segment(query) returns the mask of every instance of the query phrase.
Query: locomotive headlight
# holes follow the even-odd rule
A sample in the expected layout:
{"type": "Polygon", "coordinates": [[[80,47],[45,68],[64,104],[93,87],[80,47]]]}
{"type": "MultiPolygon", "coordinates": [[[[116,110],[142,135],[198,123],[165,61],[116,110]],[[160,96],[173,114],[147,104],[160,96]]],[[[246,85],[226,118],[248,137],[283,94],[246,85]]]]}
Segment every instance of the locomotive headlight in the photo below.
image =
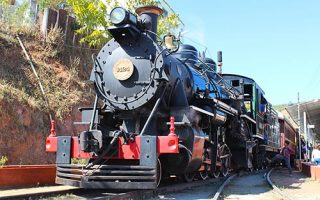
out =
{"type": "Polygon", "coordinates": [[[110,14],[110,18],[111,22],[115,25],[130,24],[136,25],[137,23],[137,17],[133,14],[125,9],[121,7],[117,7],[113,9],[110,14]]]}
{"type": "Polygon", "coordinates": [[[117,25],[123,23],[125,20],[127,15],[127,11],[123,8],[119,7],[117,7],[113,9],[110,14],[110,19],[113,24],[117,25]]]}

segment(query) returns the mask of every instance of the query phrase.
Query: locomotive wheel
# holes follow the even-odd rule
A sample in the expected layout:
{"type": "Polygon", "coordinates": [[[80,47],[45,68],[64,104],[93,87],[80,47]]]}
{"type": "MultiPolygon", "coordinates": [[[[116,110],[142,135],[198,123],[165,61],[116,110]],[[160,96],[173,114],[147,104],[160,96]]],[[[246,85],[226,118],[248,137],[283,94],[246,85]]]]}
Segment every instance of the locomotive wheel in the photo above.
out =
{"type": "Polygon", "coordinates": [[[217,160],[214,172],[213,171],[212,175],[214,178],[218,178],[220,176],[222,163],[221,162],[220,158],[218,156],[217,160]]]}
{"type": "Polygon", "coordinates": [[[227,145],[222,145],[220,151],[221,155],[220,159],[221,157],[221,173],[223,177],[227,176],[229,173],[229,169],[231,165],[231,152],[227,145]]]}
{"type": "Polygon", "coordinates": [[[230,158],[229,157],[221,159],[221,166],[222,164],[221,169],[221,173],[223,177],[227,176],[229,174],[230,158]]]}
{"type": "MultiPolygon", "coordinates": [[[[202,180],[207,180],[209,177],[209,173],[208,173],[210,170],[210,166],[208,164],[204,163],[204,170],[199,172],[199,176],[201,179],[202,180]]],[[[203,161],[205,161],[209,159],[209,155],[208,152],[205,152],[203,156],[203,161]]]]}
{"type": "Polygon", "coordinates": [[[200,170],[199,175],[202,181],[203,180],[207,180],[209,178],[208,171],[206,170],[202,171],[201,172],[200,170]]]}
{"type": "Polygon", "coordinates": [[[218,178],[219,177],[221,173],[222,163],[220,157],[220,147],[218,147],[217,150],[216,155],[217,153],[216,158],[216,162],[214,167],[214,171],[212,173],[211,171],[211,176],[215,178],[218,178]]]}
{"type": "Polygon", "coordinates": [[[157,188],[159,186],[162,178],[162,169],[160,160],[158,157],[157,162],[157,172],[156,176],[157,188]]]}
{"type": "Polygon", "coordinates": [[[189,173],[185,173],[183,174],[183,178],[185,182],[192,182],[196,174],[195,172],[191,172],[189,173]]]}
{"type": "Polygon", "coordinates": [[[262,169],[267,169],[267,165],[268,166],[266,162],[264,161],[262,164],[262,169]]]}

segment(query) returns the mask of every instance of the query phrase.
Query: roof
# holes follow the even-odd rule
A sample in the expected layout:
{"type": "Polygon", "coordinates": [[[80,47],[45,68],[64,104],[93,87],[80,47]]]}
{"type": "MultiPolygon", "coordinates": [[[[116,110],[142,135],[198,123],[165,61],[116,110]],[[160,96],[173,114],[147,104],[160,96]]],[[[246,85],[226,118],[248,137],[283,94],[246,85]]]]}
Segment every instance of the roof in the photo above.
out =
{"type": "Polygon", "coordinates": [[[237,74],[222,74],[222,76],[226,78],[230,77],[234,77],[243,78],[245,80],[249,81],[251,85],[252,84],[255,83],[256,86],[264,95],[265,93],[263,90],[255,80],[249,77],[237,74]]]}
{"type": "Polygon", "coordinates": [[[278,114],[279,119],[285,120],[289,125],[290,123],[290,126],[296,130],[298,130],[299,127],[297,123],[292,117],[290,113],[289,114],[288,110],[284,109],[286,110],[283,110],[280,112],[278,114]]]}
{"type": "MultiPolygon", "coordinates": [[[[317,134],[320,134],[320,99],[316,99],[311,101],[300,103],[300,122],[301,132],[303,132],[304,126],[304,114],[302,113],[306,112],[307,122],[307,123],[311,125],[315,125],[314,131],[313,132],[317,134]]],[[[298,104],[294,104],[285,108],[290,114],[290,115],[294,120],[294,121],[298,122],[298,104]]]]}

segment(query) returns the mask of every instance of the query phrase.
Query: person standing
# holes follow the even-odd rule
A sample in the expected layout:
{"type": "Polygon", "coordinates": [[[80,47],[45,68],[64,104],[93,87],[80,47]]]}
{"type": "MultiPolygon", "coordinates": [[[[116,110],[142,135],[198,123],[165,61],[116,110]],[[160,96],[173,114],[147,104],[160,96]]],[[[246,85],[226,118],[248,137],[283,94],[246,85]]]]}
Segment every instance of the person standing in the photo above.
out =
{"type": "Polygon", "coordinates": [[[284,144],[284,147],[281,148],[280,153],[274,156],[271,160],[267,158],[266,158],[267,160],[270,164],[276,161],[284,161],[287,168],[288,168],[290,176],[291,174],[292,176],[292,169],[290,163],[290,154],[294,153],[293,152],[293,151],[289,146],[290,142],[286,140],[284,144]]]}
{"type": "Polygon", "coordinates": [[[301,154],[302,154],[301,158],[306,161],[307,161],[306,151],[307,147],[306,143],[302,135],[301,138],[301,154]]]}
{"type": "Polygon", "coordinates": [[[308,155],[309,157],[308,158],[311,162],[312,160],[312,153],[314,148],[313,147],[312,143],[309,143],[308,150],[308,155]]]}
{"type": "Polygon", "coordinates": [[[311,161],[318,165],[320,165],[320,144],[318,144],[316,148],[314,148],[312,152],[311,161]]]}

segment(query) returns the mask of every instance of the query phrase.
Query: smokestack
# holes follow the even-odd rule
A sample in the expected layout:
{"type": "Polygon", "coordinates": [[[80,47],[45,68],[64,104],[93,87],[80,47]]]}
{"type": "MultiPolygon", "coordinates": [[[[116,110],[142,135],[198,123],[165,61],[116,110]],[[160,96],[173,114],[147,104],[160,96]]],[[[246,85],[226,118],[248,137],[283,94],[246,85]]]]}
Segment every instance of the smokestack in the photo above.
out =
{"type": "MultiPolygon", "coordinates": [[[[163,12],[164,11],[160,8],[155,6],[144,6],[136,9],[136,13],[138,14],[141,21],[145,29],[149,30],[155,33],[157,33],[158,16],[162,14],[163,12]]],[[[153,34],[151,34],[151,37],[154,39],[157,37],[153,34]]]]}
{"type": "Polygon", "coordinates": [[[218,51],[217,54],[217,59],[219,68],[219,72],[217,73],[222,74],[222,64],[223,66],[222,59],[222,51],[218,51]]]}

